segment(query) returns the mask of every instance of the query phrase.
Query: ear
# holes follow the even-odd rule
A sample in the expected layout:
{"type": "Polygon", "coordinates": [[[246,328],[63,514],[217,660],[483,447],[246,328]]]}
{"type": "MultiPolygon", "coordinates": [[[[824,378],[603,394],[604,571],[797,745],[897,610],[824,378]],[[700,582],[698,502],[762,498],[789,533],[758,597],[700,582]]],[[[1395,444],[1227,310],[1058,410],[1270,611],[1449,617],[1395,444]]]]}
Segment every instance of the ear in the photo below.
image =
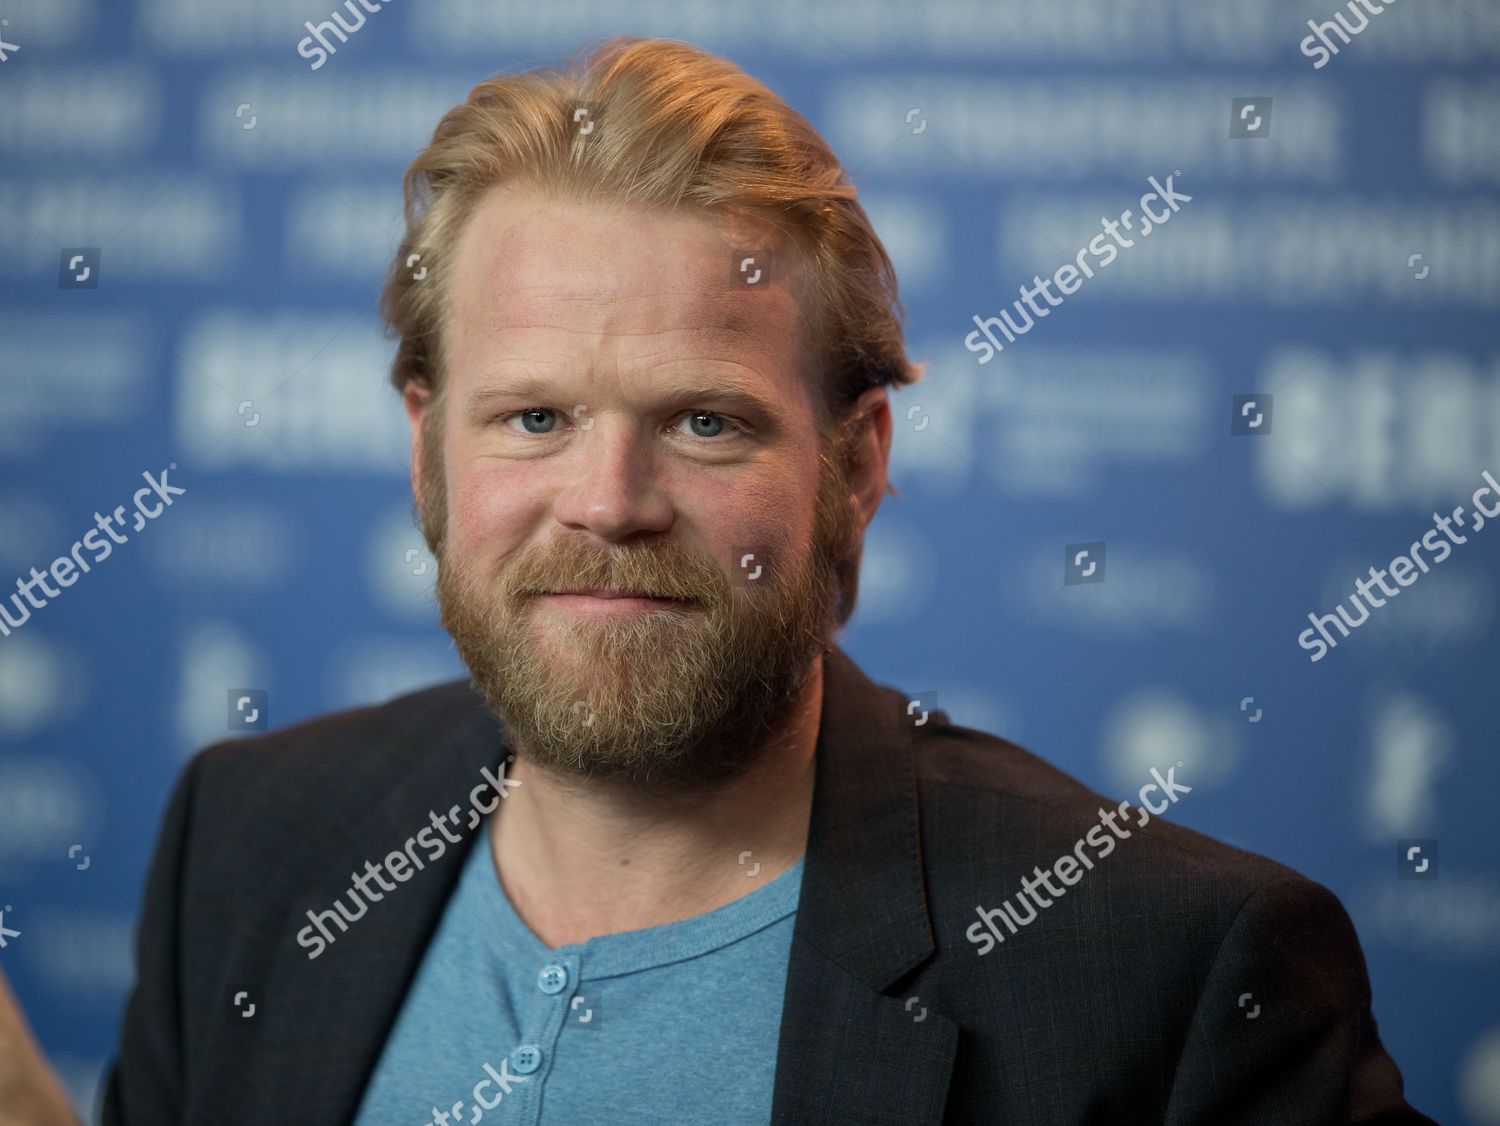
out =
{"type": "Polygon", "coordinates": [[[846,469],[852,502],[856,507],[861,533],[873,518],[888,487],[887,473],[892,435],[892,424],[888,396],[884,386],[867,389],[856,401],[849,416],[853,432],[848,440],[846,469]]]}
{"type": "Polygon", "coordinates": [[[430,409],[440,409],[434,402],[431,388],[424,384],[412,382],[407,384],[403,392],[403,404],[410,424],[411,452],[410,475],[414,500],[420,512],[421,499],[424,494],[422,476],[424,462],[423,455],[424,421],[430,409]]]}

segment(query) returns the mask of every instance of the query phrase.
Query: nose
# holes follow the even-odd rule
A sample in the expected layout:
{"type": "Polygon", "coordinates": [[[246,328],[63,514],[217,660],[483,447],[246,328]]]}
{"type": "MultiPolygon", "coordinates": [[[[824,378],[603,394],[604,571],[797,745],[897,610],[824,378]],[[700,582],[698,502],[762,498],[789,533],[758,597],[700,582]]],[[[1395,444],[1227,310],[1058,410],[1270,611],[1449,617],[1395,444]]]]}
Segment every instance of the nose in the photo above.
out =
{"type": "Polygon", "coordinates": [[[573,449],[566,456],[565,483],[560,487],[554,503],[554,518],[565,528],[590,531],[601,538],[615,543],[642,532],[664,532],[670,528],[674,511],[658,480],[655,455],[649,440],[623,421],[599,415],[590,431],[580,434],[573,449]]]}

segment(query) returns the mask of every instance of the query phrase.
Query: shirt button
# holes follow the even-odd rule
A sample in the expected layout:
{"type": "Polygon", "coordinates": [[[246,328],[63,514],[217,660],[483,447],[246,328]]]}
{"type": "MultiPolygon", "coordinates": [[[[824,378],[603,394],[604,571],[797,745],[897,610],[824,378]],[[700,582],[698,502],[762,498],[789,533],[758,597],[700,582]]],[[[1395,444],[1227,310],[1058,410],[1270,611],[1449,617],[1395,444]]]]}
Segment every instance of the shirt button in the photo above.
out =
{"type": "Polygon", "coordinates": [[[559,993],[568,985],[568,973],[566,967],[558,964],[552,964],[543,968],[538,975],[538,984],[541,991],[547,994],[552,995],[559,993]]]}
{"type": "Polygon", "coordinates": [[[541,1049],[534,1045],[524,1045],[517,1048],[510,1053],[510,1062],[512,1067],[517,1074],[528,1075],[536,1071],[541,1066],[542,1054],[541,1049]]]}

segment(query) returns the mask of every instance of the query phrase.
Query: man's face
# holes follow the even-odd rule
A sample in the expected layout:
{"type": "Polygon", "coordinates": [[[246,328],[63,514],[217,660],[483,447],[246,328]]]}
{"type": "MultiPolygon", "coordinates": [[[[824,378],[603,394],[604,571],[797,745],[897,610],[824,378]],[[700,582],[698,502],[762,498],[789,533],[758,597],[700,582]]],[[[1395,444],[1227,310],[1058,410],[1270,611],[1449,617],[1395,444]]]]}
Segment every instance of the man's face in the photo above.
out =
{"type": "Polygon", "coordinates": [[[504,187],[484,196],[469,219],[448,279],[447,383],[435,405],[420,391],[407,391],[424,525],[439,560],[438,592],[443,621],[480,688],[522,754],[552,770],[692,786],[730,777],[752,760],[834,628],[835,564],[854,550],[862,527],[833,437],[820,428],[800,339],[801,317],[784,269],[751,287],[735,276],[730,243],[711,219],[567,203],[504,187]],[[650,595],[600,598],[575,591],[650,595]]]}

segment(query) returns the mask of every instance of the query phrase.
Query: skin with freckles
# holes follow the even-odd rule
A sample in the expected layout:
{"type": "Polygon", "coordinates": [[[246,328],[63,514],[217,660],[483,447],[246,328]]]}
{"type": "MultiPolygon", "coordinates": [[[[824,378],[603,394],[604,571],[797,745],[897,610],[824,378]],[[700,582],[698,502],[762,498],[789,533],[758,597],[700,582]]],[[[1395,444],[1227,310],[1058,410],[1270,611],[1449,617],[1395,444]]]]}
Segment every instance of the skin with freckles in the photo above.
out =
{"type": "Polygon", "coordinates": [[[837,431],[825,423],[805,353],[794,260],[778,248],[769,277],[752,289],[735,277],[730,258],[747,233],[715,217],[559,200],[516,186],[493,189],[475,205],[449,272],[443,391],[409,386],[414,488],[438,563],[442,620],[516,749],[518,786],[491,825],[500,878],[521,916],[549,944],[659,924],[726,903],[786,869],[804,850],[821,695],[821,655],[835,632],[836,562],[852,554],[884,491],[891,422],[883,388],[867,392],[837,431]],[[762,868],[750,881],[735,858],[749,847],[762,868]]]}

